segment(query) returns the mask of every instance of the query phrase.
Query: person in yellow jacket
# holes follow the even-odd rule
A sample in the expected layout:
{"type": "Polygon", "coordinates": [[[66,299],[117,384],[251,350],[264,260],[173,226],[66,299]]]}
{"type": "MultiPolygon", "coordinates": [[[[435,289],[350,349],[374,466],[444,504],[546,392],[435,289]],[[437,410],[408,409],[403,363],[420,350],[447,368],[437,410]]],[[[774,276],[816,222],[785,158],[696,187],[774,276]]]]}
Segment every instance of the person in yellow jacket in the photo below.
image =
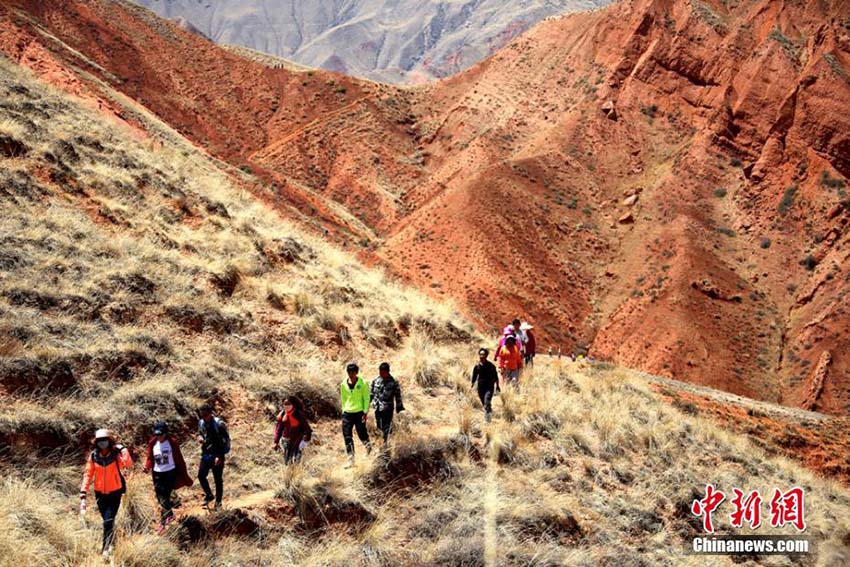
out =
{"type": "Polygon", "coordinates": [[[115,534],[114,527],[122,496],[126,491],[126,481],[120,469],[130,469],[133,464],[131,456],[126,448],[115,442],[113,434],[106,429],[100,429],[95,432],[94,447],[85,465],[83,480],[80,493],[80,510],[83,515],[86,509],[86,497],[89,489],[93,484],[97,506],[103,520],[103,531],[102,552],[105,558],[114,550],[115,534]]]}
{"type": "Polygon", "coordinates": [[[351,466],[354,461],[354,449],[353,430],[356,429],[359,438],[366,448],[367,454],[371,453],[371,444],[366,426],[368,413],[370,405],[370,389],[365,380],[358,373],[360,368],[353,363],[346,366],[347,378],[340,384],[340,392],[342,415],[342,429],[348,460],[347,466],[351,466]]]}

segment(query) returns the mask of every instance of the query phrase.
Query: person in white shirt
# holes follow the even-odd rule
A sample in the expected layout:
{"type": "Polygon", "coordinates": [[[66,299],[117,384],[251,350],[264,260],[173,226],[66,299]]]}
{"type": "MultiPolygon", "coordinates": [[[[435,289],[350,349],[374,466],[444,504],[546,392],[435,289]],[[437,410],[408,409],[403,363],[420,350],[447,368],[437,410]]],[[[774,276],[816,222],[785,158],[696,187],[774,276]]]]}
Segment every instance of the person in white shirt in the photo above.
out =
{"type": "Polygon", "coordinates": [[[155,491],[161,510],[160,524],[157,530],[160,534],[164,532],[169,523],[173,522],[174,516],[172,498],[172,493],[175,489],[186,486],[191,486],[193,480],[188,477],[187,469],[178,443],[174,437],[168,435],[168,428],[165,422],[159,421],[154,424],[153,435],[148,444],[148,453],[144,472],[151,472],[155,491]]]}

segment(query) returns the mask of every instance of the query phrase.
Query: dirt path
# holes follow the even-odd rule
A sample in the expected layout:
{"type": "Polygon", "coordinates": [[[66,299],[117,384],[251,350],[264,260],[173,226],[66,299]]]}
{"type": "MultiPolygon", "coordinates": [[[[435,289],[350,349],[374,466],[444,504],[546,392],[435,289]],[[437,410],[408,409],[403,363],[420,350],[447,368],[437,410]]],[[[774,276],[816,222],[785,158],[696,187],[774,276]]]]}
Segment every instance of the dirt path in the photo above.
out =
{"type": "Polygon", "coordinates": [[[829,415],[752,399],[707,387],[637,371],[634,374],[650,383],[685,392],[734,406],[757,411],[771,418],[799,423],[808,422],[819,422],[831,419],[829,415]]]}
{"type": "Polygon", "coordinates": [[[372,95],[367,95],[357,99],[350,103],[333,111],[324,114],[319,118],[313,120],[278,140],[273,141],[270,145],[249,156],[252,160],[256,155],[261,153],[267,155],[276,151],[304,133],[323,124],[325,124],[346,112],[353,109],[362,102],[372,98],[372,95]]]}
{"type": "Polygon", "coordinates": [[[487,462],[487,468],[485,478],[485,485],[482,496],[484,515],[484,558],[486,567],[495,567],[498,558],[497,547],[497,515],[499,499],[498,491],[497,472],[498,465],[494,455],[488,455],[487,462]]]}

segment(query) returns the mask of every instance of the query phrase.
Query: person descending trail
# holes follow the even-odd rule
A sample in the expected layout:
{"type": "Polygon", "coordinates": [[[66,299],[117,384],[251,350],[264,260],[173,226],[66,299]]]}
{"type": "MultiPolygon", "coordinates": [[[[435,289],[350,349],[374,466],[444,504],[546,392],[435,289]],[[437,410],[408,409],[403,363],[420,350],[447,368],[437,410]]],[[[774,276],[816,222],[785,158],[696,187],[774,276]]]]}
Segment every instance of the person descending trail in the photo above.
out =
{"type": "Polygon", "coordinates": [[[488,360],[489,351],[485,347],[478,350],[479,358],[479,362],[474,368],[472,374],[472,385],[475,386],[477,381],[477,388],[479,399],[484,407],[485,415],[485,421],[489,423],[492,418],[492,399],[496,392],[500,392],[498,374],[495,365],[488,360]]]}
{"type": "Polygon", "coordinates": [[[120,469],[130,469],[133,464],[129,451],[123,446],[115,442],[114,435],[106,429],[99,429],[95,432],[94,447],[86,461],[80,495],[80,514],[86,514],[86,498],[89,488],[93,485],[97,506],[103,521],[102,553],[105,559],[114,552],[115,539],[115,523],[122,497],[126,490],[126,481],[120,469]]]}
{"type": "Polygon", "coordinates": [[[526,339],[524,357],[524,363],[526,367],[533,366],[533,360],[536,354],[536,340],[532,332],[533,326],[526,322],[522,322],[520,328],[521,332],[525,333],[526,339]]]}
{"type": "Polygon", "coordinates": [[[383,434],[384,448],[386,446],[392,427],[394,412],[401,413],[404,409],[402,400],[400,383],[390,374],[390,364],[384,361],[379,367],[379,376],[371,383],[371,397],[375,410],[376,425],[383,434]]]}
{"type": "Polygon", "coordinates": [[[310,441],[312,436],[312,429],[309,423],[302,401],[297,396],[289,396],[284,399],[283,410],[278,415],[274,435],[274,451],[283,450],[284,455],[284,461],[286,465],[300,461],[302,451],[310,441]]]}
{"type": "Polygon", "coordinates": [[[198,471],[198,480],[204,492],[203,506],[207,507],[215,499],[215,509],[221,508],[223,494],[223,474],[225,463],[225,456],[230,452],[231,444],[230,436],[225,422],[214,415],[212,407],[205,404],[199,410],[200,418],[198,428],[198,441],[201,447],[201,458],[198,471]],[[212,470],[216,490],[214,499],[207,477],[212,470]]]}
{"type": "Polygon", "coordinates": [[[157,421],[153,427],[153,435],[148,443],[144,472],[151,472],[156,497],[160,507],[160,523],[157,529],[157,533],[162,534],[174,518],[172,495],[173,491],[183,487],[192,487],[193,481],[187,472],[187,467],[178,442],[173,436],[169,435],[167,424],[162,421],[157,421]]]}
{"type": "Polygon", "coordinates": [[[354,451],[353,429],[356,429],[359,438],[364,445],[368,455],[371,451],[371,444],[366,426],[368,413],[370,405],[370,390],[363,378],[358,373],[360,368],[354,363],[347,365],[347,378],[340,383],[340,393],[342,413],[342,431],[348,459],[346,467],[353,466],[355,450],[354,451]]]}
{"type": "Polygon", "coordinates": [[[506,335],[504,344],[499,351],[498,358],[498,364],[502,378],[505,383],[510,383],[515,386],[518,384],[519,375],[522,368],[522,356],[517,345],[517,339],[512,335],[506,335]]]}

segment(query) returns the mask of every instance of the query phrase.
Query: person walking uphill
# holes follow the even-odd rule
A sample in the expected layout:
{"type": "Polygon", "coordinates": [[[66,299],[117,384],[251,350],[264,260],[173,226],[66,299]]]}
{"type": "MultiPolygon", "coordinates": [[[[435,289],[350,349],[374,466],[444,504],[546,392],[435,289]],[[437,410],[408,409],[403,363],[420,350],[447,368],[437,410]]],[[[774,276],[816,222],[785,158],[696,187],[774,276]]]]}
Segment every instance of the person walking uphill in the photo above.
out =
{"type": "Polygon", "coordinates": [[[288,396],[283,403],[284,409],[278,415],[274,435],[274,450],[283,450],[285,464],[300,461],[301,453],[311,439],[312,431],[300,398],[293,396],[288,396]]]}
{"type": "Polygon", "coordinates": [[[490,422],[492,418],[492,399],[496,391],[500,391],[497,369],[493,363],[488,360],[489,351],[485,348],[481,348],[478,353],[479,355],[479,362],[474,368],[472,374],[472,385],[475,386],[477,381],[478,396],[484,408],[485,414],[485,421],[490,422]]]}
{"type": "Polygon", "coordinates": [[[532,332],[533,326],[527,322],[523,322],[520,327],[521,331],[525,333],[526,339],[524,358],[524,363],[526,367],[533,366],[533,360],[536,354],[536,340],[532,332]]]}
{"type": "Polygon", "coordinates": [[[505,337],[505,343],[499,351],[498,358],[498,364],[502,377],[505,382],[509,382],[513,385],[517,385],[519,374],[523,364],[520,350],[518,346],[516,337],[509,335],[505,337]]]}
{"type": "Polygon", "coordinates": [[[342,412],[342,429],[348,460],[347,467],[353,465],[354,459],[354,452],[353,429],[356,429],[359,438],[366,448],[367,454],[371,453],[371,445],[366,425],[368,412],[370,405],[370,390],[363,378],[358,375],[359,367],[355,364],[349,364],[346,369],[348,377],[340,384],[340,392],[342,412]]]}
{"type": "Polygon", "coordinates": [[[115,442],[113,434],[106,429],[98,429],[95,434],[94,447],[86,462],[80,495],[80,512],[84,515],[86,508],[86,499],[89,488],[93,485],[97,507],[103,520],[102,555],[108,557],[114,549],[115,537],[115,522],[123,494],[126,492],[126,481],[120,469],[130,469],[133,464],[131,456],[126,448],[115,442]]]}
{"type": "Polygon", "coordinates": [[[153,427],[153,436],[148,442],[146,459],[144,467],[144,472],[151,472],[156,497],[160,507],[160,524],[156,530],[161,535],[174,518],[172,492],[179,488],[192,486],[193,480],[189,477],[186,464],[181,452],[179,444],[175,438],[169,434],[167,424],[162,421],[157,421],[153,427]]]}
{"type": "Polygon", "coordinates": [[[199,465],[198,478],[205,495],[203,502],[204,507],[215,499],[215,508],[221,508],[223,493],[223,472],[225,464],[225,456],[230,452],[231,442],[229,433],[225,422],[213,414],[212,406],[204,405],[199,410],[200,415],[198,440],[201,447],[201,459],[199,465]],[[216,490],[214,498],[207,477],[212,470],[216,490]]]}
{"type": "Polygon", "coordinates": [[[390,364],[384,361],[379,367],[379,376],[371,383],[371,397],[375,410],[376,425],[383,434],[384,445],[386,446],[392,427],[394,413],[404,411],[400,385],[390,373],[390,364]]]}

